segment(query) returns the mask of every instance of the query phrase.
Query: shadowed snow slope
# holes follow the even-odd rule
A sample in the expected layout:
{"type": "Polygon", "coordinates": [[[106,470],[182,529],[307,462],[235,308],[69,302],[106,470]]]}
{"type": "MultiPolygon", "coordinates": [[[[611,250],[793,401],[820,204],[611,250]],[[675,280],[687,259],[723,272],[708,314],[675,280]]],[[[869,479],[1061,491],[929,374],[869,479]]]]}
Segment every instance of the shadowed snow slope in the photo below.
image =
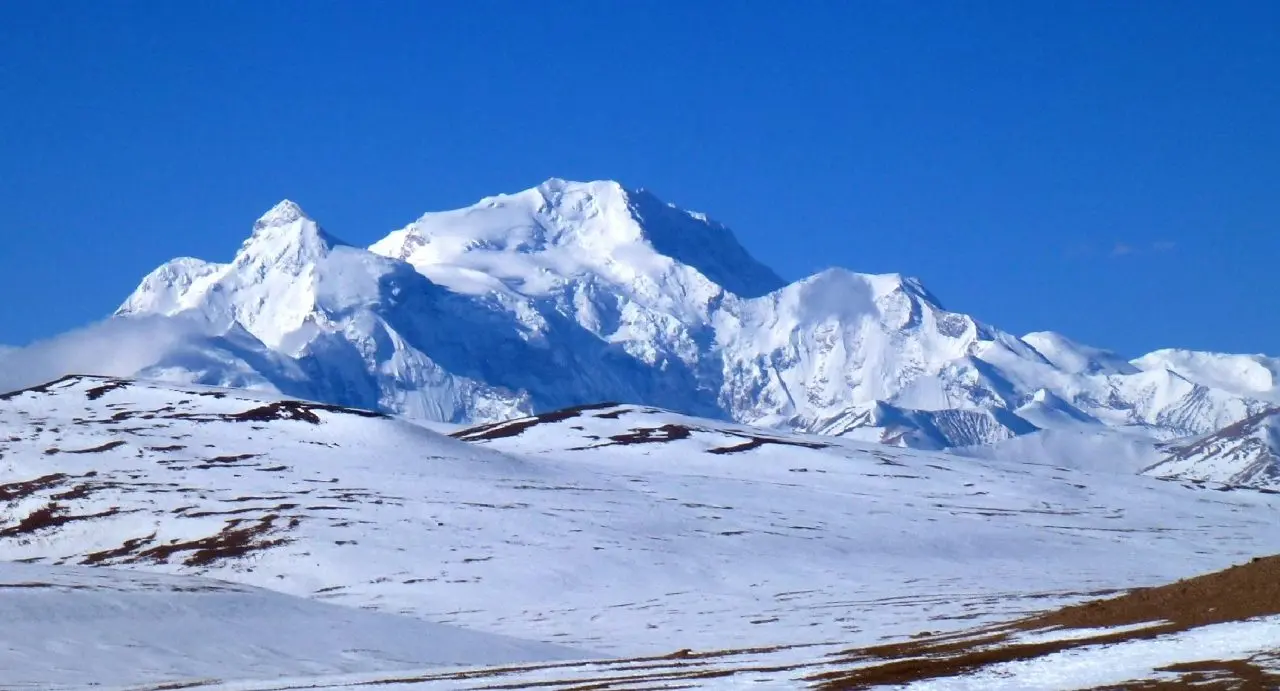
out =
{"type": "Polygon", "coordinates": [[[6,688],[138,684],[197,679],[269,679],[274,677],[383,671],[430,667],[510,663],[583,658],[587,653],[401,617],[341,607],[220,581],[108,569],[0,563],[0,686],[6,688]]]}
{"type": "Polygon", "coordinates": [[[312,399],[452,423],[484,422],[605,400],[653,405],[704,417],[929,448],[986,446],[1045,429],[1121,430],[1157,441],[1211,433],[1279,402],[1275,361],[1262,357],[1161,350],[1131,362],[1049,331],[1018,337],[944,307],[918,280],[893,274],[871,276],[834,268],[788,285],[745,251],[724,226],[613,182],[573,182],[555,179],[523,192],[486,198],[464,209],[427,214],[365,250],[349,246],[325,232],[295,204],[284,201],[261,218],[230,264],[186,258],[170,261],[149,275],[119,309],[119,316],[182,317],[203,325],[195,344],[183,344],[126,374],[213,385],[246,385],[312,399]],[[233,332],[234,349],[209,347],[206,339],[233,332]]]}

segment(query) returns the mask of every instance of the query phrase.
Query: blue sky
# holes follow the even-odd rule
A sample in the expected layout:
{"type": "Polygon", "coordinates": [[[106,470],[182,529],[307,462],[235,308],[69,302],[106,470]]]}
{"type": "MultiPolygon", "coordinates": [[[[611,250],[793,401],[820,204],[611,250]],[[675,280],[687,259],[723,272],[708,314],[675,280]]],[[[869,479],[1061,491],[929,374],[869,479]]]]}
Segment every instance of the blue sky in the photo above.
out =
{"type": "Polygon", "coordinates": [[[293,198],[337,236],[365,245],[429,210],[463,206],[486,194],[523,189],[549,177],[618,179],[729,223],[750,250],[792,279],[828,266],[916,275],[949,306],[1016,333],[1049,328],[1132,356],[1160,346],[1280,353],[1280,26],[1280,2],[1137,2],[672,2],[266,2],[174,3],[120,1],[0,3],[0,294],[4,296],[0,343],[22,344],[108,315],[150,268],[176,255],[229,259],[257,216],[282,197],[293,198]]]}

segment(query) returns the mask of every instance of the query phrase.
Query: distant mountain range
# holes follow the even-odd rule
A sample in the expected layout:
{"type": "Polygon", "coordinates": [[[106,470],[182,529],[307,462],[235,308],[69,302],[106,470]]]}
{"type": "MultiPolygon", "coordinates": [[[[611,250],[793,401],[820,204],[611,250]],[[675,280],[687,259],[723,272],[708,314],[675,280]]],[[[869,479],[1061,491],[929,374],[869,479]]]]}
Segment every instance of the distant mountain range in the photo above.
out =
{"type": "Polygon", "coordinates": [[[175,382],[248,388],[441,422],[485,422],[600,401],[646,404],[706,418],[911,447],[979,454],[1042,454],[1054,462],[1088,453],[1093,464],[1115,463],[1135,471],[1170,460],[1170,474],[1196,475],[1189,465],[1214,468],[1211,479],[1275,478],[1274,433],[1248,448],[1234,445],[1230,463],[1204,460],[1223,446],[1197,440],[1280,405],[1280,359],[1163,349],[1130,361],[1050,331],[1017,336],[945,307],[920,281],[895,274],[867,275],[835,268],[789,284],[749,254],[726,227],[699,213],[680,210],[649,193],[606,181],[583,183],[554,179],[519,193],[485,198],[468,208],[427,214],[366,249],[348,245],[327,232],[290,200],[262,215],[230,264],[179,257],[151,272],[116,312],[119,323],[170,318],[188,331],[131,375],[175,382]]]}

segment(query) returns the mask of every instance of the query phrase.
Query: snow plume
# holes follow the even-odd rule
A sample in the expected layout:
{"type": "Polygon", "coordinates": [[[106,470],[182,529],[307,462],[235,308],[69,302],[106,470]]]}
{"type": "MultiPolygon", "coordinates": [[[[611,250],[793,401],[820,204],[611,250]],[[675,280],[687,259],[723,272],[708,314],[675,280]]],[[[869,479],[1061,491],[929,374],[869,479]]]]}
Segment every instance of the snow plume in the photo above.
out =
{"type": "Polygon", "coordinates": [[[112,376],[131,376],[155,363],[181,341],[191,338],[211,335],[208,325],[193,320],[146,316],[142,317],[113,317],[21,348],[0,349],[0,391],[8,391],[36,385],[70,374],[82,374],[112,376]]]}

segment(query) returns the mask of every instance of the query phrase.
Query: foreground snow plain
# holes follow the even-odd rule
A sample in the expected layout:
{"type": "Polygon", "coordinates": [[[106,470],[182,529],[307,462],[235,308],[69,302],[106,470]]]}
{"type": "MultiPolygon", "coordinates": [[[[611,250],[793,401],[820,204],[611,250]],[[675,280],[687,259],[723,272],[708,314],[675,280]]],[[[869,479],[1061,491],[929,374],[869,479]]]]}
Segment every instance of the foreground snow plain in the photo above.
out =
{"type": "MultiPolygon", "coordinates": [[[[391,417],[313,404],[281,403],[244,392],[75,376],[0,399],[0,558],[49,566],[93,566],[203,576],[403,617],[386,630],[434,622],[625,659],[680,650],[768,649],[728,656],[750,668],[756,658],[815,659],[831,646],[869,645],[894,637],[964,628],[1126,588],[1161,583],[1280,550],[1275,524],[1280,497],[1272,492],[1174,482],[1126,474],[960,457],[822,437],[778,433],[640,407],[601,405],[456,432],[455,439],[391,417]]],[[[134,683],[196,678],[249,679],[391,669],[486,664],[567,655],[532,643],[464,646],[466,654],[435,656],[427,633],[424,653],[392,647],[410,634],[370,631],[371,640],[395,639],[364,654],[388,667],[341,666],[342,655],[312,669],[241,665],[214,676],[205,668],[141,667],[134,683]]],[[[278,649],[282,660],[310,660],[337,644],[323,636],[311,649],[278,649]]],[[[773,681],[790,684],[790,672],[776,671],[773,681]]],[[[561,668],[528,674],[565,675],[561,668]]]]}
{"type": "Polygon", "coordinates": [[[589,653],[417,620],[327,604],[216,580],[120,570],[0,563],[0,688],[133,684],[161,680],[218,680],[230,677],[272,678],[284,676],[322,675],[462,664],[476,665],[583,658],[589,653]]]}

